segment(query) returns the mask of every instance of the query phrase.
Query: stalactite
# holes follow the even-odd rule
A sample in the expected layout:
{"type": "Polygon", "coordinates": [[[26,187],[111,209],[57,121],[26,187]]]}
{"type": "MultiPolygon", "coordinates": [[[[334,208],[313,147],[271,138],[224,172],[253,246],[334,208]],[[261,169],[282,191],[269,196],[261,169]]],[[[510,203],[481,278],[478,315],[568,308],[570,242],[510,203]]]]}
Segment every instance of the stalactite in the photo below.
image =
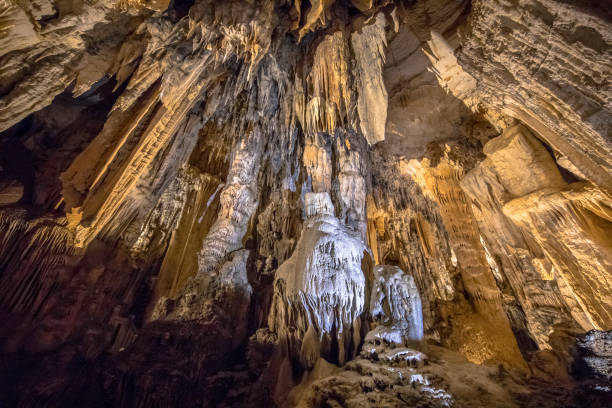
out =
{"type": "Polygon", "coordinates": [[[42,219],[28,220],[25,212],[13,212],[4,210],[0,212],[1,247],[2,271],[0,278],[2,282],[0,293],[0,305],[4,313],[18,314],[29,319],[34,318],[53,291],[54,286],[62,279],[61,272],[63,268],[73,262],[78,253],[77,249],[72,245],[72,234],[67,230],[63,220],[50,218],[42,219]]]}

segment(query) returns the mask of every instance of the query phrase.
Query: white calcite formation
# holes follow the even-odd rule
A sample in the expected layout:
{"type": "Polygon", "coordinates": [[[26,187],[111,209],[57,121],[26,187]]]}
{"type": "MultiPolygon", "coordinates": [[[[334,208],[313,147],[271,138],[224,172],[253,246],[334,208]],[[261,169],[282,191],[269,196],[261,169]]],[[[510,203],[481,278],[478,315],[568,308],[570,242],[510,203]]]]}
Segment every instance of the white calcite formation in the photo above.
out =
{"type": "Polygon", "coordinates": [[[247,231],[249,222],[257,206],[257,191],[256,176],[260,166],[261,138],[258,130],[240,140],[231,157],[229,173],[225,185],[219,193],[220,206],[216,221],[212,226],[202,244],[202,248],[199,254],[199,268],[197,278],[206,279],[208,274],[215,270],[219,262],[227,254],[242,248],[242,240],[247,231]]]}
{"type": "Polygon", "coordinates": [[[332,361],[342,364],[354,356],[361,341],[361,326],[366,312],[366,279],[363,261],[368,249],[357,233],[344,226],[333,214],[334,208],[328,193],[307,193],[303,199],[308,217],[305,221],[304,228],[293,255],[279,267],[275,277],[273,299],[269,319],[270,329],[277,333],[281,342],[286,342],[289,354],[300,361],[304,368],[312,368],[320,356],[332,361]]]}
{"type": "Polygon", "coordinates": [[[405,340],[412,341],[421,341],[423,337],[423,319],[421,301],[414,279],[399,268],[394,266],[375,266],[373,272],[374,278],[370,300],[370,313],[373,319],[380,324],[388,327],[396,336],[400,343],[405,340]]]}

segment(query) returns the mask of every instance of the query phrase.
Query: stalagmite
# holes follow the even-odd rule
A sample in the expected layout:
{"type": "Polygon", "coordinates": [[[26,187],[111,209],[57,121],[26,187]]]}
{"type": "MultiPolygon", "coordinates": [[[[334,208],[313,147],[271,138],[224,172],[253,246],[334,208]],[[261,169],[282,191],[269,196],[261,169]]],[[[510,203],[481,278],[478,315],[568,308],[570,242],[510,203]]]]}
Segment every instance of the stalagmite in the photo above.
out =
{"type": "Polygon", "coordinates": [[[374,279],[370,301],[370,313],[375,320],[379,320],[381,324],[389,326],[394,330],[399,331],[396,335],[398,339],[414,341],[419,341],[423,339],[423,318],[420,297],[413,278],[397,267],[385,266],[375,266],[374,271],[374,279]]]}
{"type": "Polygon", "coordinates": [[[328,193],[305,193],[304,204],[307,216],[303,232],[292,256],[277,271],[274,284],[274,291],[269,320],[270,329],[276,333],[281,341],[286,343],[291,356],[299,361],[304,368],[312,368],[318,357],[322,356],[330,361],[342,364],[354,356],[361,341],[361,327],[366,309],[366,277],[369,271],[363,269],[363,260],[367,253],[365,245],[358,235],[346,228],[334,215],[334,208],[328,193]]]}

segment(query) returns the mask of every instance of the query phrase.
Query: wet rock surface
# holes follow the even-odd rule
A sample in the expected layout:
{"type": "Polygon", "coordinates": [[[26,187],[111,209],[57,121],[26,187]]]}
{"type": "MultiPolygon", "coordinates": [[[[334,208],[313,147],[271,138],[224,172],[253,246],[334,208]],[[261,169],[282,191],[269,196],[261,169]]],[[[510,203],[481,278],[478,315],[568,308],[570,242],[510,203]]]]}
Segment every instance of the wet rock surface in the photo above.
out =
{"type": "Polygon", "coordinates": [[[612,334],[610,331],[606,332],[592,330],[578,337],[576,344],[576,351],[577,356],[574,362],[574,368],[580,377],[586,379],[591,379],[594,384],[590,386],[596,391],[606,393],[612,396],[612,389],[610,386],[610,381],[612,377],[612,334]]]}

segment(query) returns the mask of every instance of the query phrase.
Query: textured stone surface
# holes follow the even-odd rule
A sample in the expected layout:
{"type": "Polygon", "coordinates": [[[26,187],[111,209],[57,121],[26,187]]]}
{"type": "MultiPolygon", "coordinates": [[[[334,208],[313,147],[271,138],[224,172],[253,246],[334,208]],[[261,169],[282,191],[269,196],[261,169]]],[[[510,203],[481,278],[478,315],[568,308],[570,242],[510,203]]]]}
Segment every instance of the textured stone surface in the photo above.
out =
{"type": "Polygon", "coordinates": [[[278,335],[281,341],[286,341],[289,354],[298,359],[304,368],[312,368],[320,355],[334,362],[343,364],[354,356],[361,341],[362,319],[366,310],[366,276],[370,271],[363,269],[363,258],[368,255],[365,245],[355,232],[347,230],[333,214],[333,205],[327,193],[307,193],[304,199],[307,216],[302,234],[293,255],[279,267],[275,277],[274,291],[269,320],[270,329],[278,335]],[[331,344],[337,344],[335,352],[331,344]]]}
{"type": "Polygon", "coordinates": [[[612,388],[609,383],[612,378],[612,333],[593,330],[588,332],[577,339],[576,346],[577,357],[575,361],[574,366],[581,376],[594,380],[592,386],[595,390],[606,392],[612,395],[612,388]]]}
{"type": "Polygon", "coordinates": [[[385,128],[387,116],[387,92],[382,74],[385,54],[386,38],[385,32],[386,20],[383,13],[378,13],[374,23],[365,26],[351,35],[351,42],[355,55],[358,73],[357,77],[359,81],[356,85],[360,90],[357,104],[358,112],[361,123],[361,130],[369,144],[374,144],[385,139],[385,128]],[[378,63],[372,64],[372,60],[378,63]]]}
{"type": "Polygon", "coordinates": [[[478,99],[524,122],[554,149],[562,153],[592,181],[609,191],[611,183],[610,124],[611,119],[610,88],[607,80],[611,67],[612,40],[609,25],[609,12],[604,5],[581,5],[571,2],[525,0],[514,3],[501,0],[473,2],[463,47],[458,58],[464,67],[477,81],[478,99]]]}
{"type": "Polygon", "coordinates": [[[390,326],[392,330],[398,330],[398,339],[413,341],[419,341],[423,339],[423,328],[421,300],[413,278],[397,267],[383,266],[376,266],[373,271],[374,277],[370,302],[370,313],[373,319],[384,325],[390,326]]]}
{"type": "Polygon", "coordinates": [[[541,246],[556,269],[569,285],[577,300],[595,328],[607,330],[611,327],[610,302],[611,289],[609,279],[609,272],[612,267],[610,263],[610,246],[605,243],[609,235],[611,223],[604,204],[604,213],[599,211],[603,202],[607,202],[607,196],[588,183],[574,183],[562,189],[546,188],[521,198],[510,201],[504,207],[504,213],[514,220],[525,229],[532,231],[536,240],[541,246]],[[553,222],[550,218],[553,213],[559,221],[553,222]]]}
{"type": "Polygon", "coordinates": [[[483,406],[601,406],[606,399],[607,335],[611,322],[612,164],[610,142],[611,15],[602,2],[537,0],[414,0],[173,0],[0,0],[0,405],[7,406],[483,406]]]}

